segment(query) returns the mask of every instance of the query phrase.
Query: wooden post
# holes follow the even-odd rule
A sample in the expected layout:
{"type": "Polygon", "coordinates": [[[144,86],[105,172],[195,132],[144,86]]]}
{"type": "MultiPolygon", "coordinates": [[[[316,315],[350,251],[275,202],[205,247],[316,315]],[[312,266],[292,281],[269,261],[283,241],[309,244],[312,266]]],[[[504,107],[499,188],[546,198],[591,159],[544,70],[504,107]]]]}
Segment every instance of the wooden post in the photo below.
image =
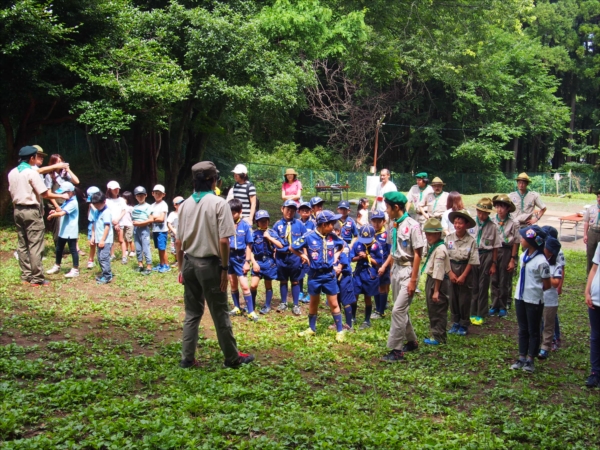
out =
{"type": "Polygon", "coordinates": [[[380,129],[383,121],[385,117],[383,114],[377,122],[376,127],[376,131],[374,147],[374,153],[373,168],[374,172],[372,173],[376,174],[377,172],[377,166],[378,144],[378,138],[380,129]]]}

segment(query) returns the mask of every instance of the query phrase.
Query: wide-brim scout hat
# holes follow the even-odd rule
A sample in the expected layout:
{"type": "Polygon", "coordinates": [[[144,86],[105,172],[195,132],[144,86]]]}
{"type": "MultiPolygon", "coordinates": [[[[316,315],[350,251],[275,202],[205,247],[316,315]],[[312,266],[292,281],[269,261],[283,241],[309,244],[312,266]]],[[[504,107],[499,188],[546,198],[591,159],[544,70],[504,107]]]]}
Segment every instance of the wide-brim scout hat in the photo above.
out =
{"type": "Polygon", "coordinates": [[[383,195],[384,199],[388,202],[394,204],[402,204],[404,207],[408,201],[408,200],[404,194],[400,192],[394,191],[390,192],[388,192],[383,195]]]}
{"type": "Polygon", "coordinates": [[[440,185],[444,186],[446,183],[443,182],[441,178],[437,177],[435,177],[430,183],[431,186],[436,185],[440,185]]]}
{"type": "Polygon", "coordinates": [[[423,226],[423,231],[426,233],[441,233],[443,230],[443,228],[440,220],[436,218],[429,218],[425,223],[423,226]]]}
{"type": "Polygon", "coordinates": [[[536,249],[540,249],[544,247],[544,243],[548,235],[537,225],[533,225],[520,230],[519,231],[520,235],[531,245],[536,249]]]}
{"type": "Polygon", "coordinates": [[[42,147],[38,145],[33,145],[34,148],[36,148],[37,155],[44,157],[49,156],[44,152],[42,147]]]}
{"type": "Polygon", "coordinates": [[[508,195],[504,194],[501,194],[494,196],[492,200],[494,206],[498,203],[502,203],[508,205],[509,209],[509,213],[515,212],[516,208],[516,207],[508,195]]]}
{"type": "Polygon", "coordinates": [[[475,221],[469,214],[466,210],[460,210],[456,211],[453,211],[449,213],[449,219],[451,223],[454,223],[455,218],[460,217],[467,221],[467,229],[469,229],[475,227],[476,223],[475,221]]]}
{"type": "Polygon", "coordinates": [[[493,205],[492,200],[486,197],[487,198],[482,198],[475,206],[476,209],[484,212],[491,213],[493,212],[493,205]]]}
{"type": "Polygon", "coordinates": [[[364,226],[360,228],[358,235],[358,241],[363,244],[366,245],[370,244],[373,242],[375,234],[375,228],[370,225],[364,225],[364,226]]]}
{"type": "Polygon", "coordinates": [[[558,239],[558,231],[556,228],[549,225],[546,225],[541,227],[542,231],[544,231],[548,236],[552,236],[553,238],[558,239]]]}
{"type": "Polygon", "coordinates": [[[531,181],[530,177],[526,174],[528,173],[522,172],[524,173],[521,173],[517,176],[516,181],[524,181],[528,183],[532,182],[531,181]]]}
{"type": "Polygon", "coordinates": [[[324,223],[334,222],[342,218],[342,214],[334,214],[332,211],[328,210],[323,210],[318,213],[316,217],[316,221],[317,225],[326,224],[324,223]]]}
{"type": "Polygon", "coordinates": [[[298,176],[298,173],[292,168],[287,168],[284,175],[293,175],[298,176]]]}

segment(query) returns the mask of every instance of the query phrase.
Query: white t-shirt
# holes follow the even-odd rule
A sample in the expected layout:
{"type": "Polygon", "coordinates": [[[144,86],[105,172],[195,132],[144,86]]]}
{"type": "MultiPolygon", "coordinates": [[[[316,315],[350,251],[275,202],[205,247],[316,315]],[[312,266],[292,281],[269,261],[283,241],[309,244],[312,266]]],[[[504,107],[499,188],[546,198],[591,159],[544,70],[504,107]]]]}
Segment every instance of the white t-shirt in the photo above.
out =
{"type": "MultiPolygon", "coordinates": [[[[106,197],[106,205],[111,212],[111,216],[113,220],[120,217],[123,211],[127,206],[125,199],[120,197],[113,199],[106,197]]],[[[119,220],[119,225],[123,225],[123,219],[119,220]]]]}
{"type": "Polygon", "coordinates": [[[177,211],[174,211],[170,212],[167,218],[167,223],[170,224],[175,231],[176,233],[178,226],[178,213],[177,211]]]}
{"type": "Polygon", "coordinates": [[[133,225],[131,215],[132,210],[133,212],[133,206],[128,205],[126,204],[125,210],[126,210],[125,214],[122,219],[120,223],[120,225],[124,226],[125,227],[132,227],[133,225]]]}
{"type": "Polygon", "coordinates": [[[152,223],[153,227],[152,232],[168,232],[167,222],[166,222],[168,211],[168,207],[167,203],[163,200],[159,202],[155,202],[152,206],[151,204],[150,215],[157,217],[164,213],[164,218],[163,222],[158,222],[152,223]]]}
{"type": "Polygon", "coordinates": [[[524,281],[521,271],[526,253],[524,251],[520,258],[519,273],[519,278],[515,292],[515,300],[523,300],[528,303],[537,304],[543,303],[544,298],[543,289],[543,279],[551,278],[550,267],[547,260],[542,252],[538,252],[525,266],[524,281]]]}
{"type": "Polygon", "coordinates": [[[360,209],[357,215],[357,224],[360,226],[368,225],[369,224],[368,215],[368,210],[366,209],[360,209]]]}
{"type": "Polygon", "coordinates": [[[449,214],[454,211],[453,210],[452,208],[447,210],[443,213],[441,221],[443,230],[448,235],[455,232],[455,228],[453,224],[449,219],[449,214]]]}
{"type": "Polygon", "coordinates": [[[422,200],[426,198],[429,194],[433,194],[433,189],[429,184],[421,191],[417,185],[413,185],[407,194],[407,198],[412,204],[416,212],[418,206],[422,200]]]}
{"type": "Polygon", "coordinates": [[[375,209],[379,211],[386,212],[386,207],[385,202],[383,199],[384,194],[389,192],[393,192],[397,191],[397,187],[394,183],[388,180],[384,187],[381,182],[378,184],[376,192],[375,209]]]}
{"type": "MultiPolygon", "coordinates": [[[[544,305],[550,307],[554,307],[558,306],[559,295],[557,289],[552,287],[543,293],[544,299],[544,305]]],[[[550,270],[551,278],[559,279],[563,277],[563,266],[556,264],[554,265],[550,265],[550,270]]]]}
{"type": "MultiPolygon", "coordinates": [[[[597,307],[600,307],[600,267],[599,267],[596,272],[594,279],[592,280],[591,289],[591,296],[593,304],[597,307]]],[[[593,263],[600,266],[600,245],[597,245],[595,253],[593,259],[593,263]]]]}

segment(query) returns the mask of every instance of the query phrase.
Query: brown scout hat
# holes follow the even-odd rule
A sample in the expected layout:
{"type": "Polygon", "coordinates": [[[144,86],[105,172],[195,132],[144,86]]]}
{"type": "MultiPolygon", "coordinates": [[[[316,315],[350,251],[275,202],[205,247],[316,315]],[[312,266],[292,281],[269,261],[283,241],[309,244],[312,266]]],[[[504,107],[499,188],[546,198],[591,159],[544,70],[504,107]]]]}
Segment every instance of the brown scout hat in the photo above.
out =
{"type": "Polygon", "coordinates": [[[447,184],[443,182],[441,178],[437,177],[435,177],[430,183],[432,186],[437,184],[438,185],[445,185],[447,184]]]}
{"type": "Polygon", "coordinates": [[[532,182],[531,181],[530,177],[526,174],[528,173],[522,172],[524,173],[521,173],[517,176],[516,181],[525,181],[528,183],[532,182]]]}
{"type": "Polygon", "coordinates": [[[475,206],[476,209],[481,211],[490,213],[493,212],[493,205],[492,200],[486,197],[480,200],[475,206]]]}
{"type": "Polygon", "coordinates": [[[507,212],[511,213],[513,212],[517,209],[516,208],[514,204],[511,200],[508,195],[504,194],[501,194],[494,196],[492,200],[494,206],[498,203],[503,203],[509,206],[509,211],[507,212]]]}
{"type": "Polygon", "coordinates": [[[471,217],[467,210],[459,210],[457,211],[452,211],[449,215],[449,220],[453,223],[456,217],[460,217],[466,220],[467,222],[467,229],[473,228],[476,224],[475,220],[471,217]]]}

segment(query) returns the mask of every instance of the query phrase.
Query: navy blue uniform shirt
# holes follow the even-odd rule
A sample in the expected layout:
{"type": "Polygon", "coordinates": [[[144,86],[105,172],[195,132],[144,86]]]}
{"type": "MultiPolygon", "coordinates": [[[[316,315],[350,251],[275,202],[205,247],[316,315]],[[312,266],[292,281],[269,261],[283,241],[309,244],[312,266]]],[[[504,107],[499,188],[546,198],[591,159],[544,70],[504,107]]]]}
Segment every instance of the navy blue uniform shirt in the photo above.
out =
{"type": "Polygon", "coordinates": [[[341,232],[341,237],[345,242],[350,243],[352,240],[352,238],[358,236],[358,229],[354,220],[349,216],[347,216],[346,219],[340,219],[340,224],[342,225],[341,232]]]}
{"type": "Polygon", "coordinates": [[[255,256],[255,259],[260,260],[267,257],[273,258],[275,246],[271,242],[264,238],[264,234],[267,233],[272,237],[277,240],[282,241],[280,239],[274,231],[269,229],[263,230],[258,229],[253,231],[253,244],[252,251],[255,256]]]}
{"type": "Polygon", "coordinates": [[[307,248],[307,254],[310,262],[309,267],[313,270],[321,270],[333,268],[333,264],[335,259],[335,251],[343,245],[343,241],[333,233],[323,236],[317,231],[309,231],[293,243],[293,248],[299,251],[303,248],[307,248]]]}
{"type": "Polygon", "coordinates": [[[280,240],[283,243],[284,247],[280,249],[276,249],[276,252],[283,252],[285,253],[289,251],[289,245],[301,237],[306,234],[307,230],[303,223],[299,220],[293,219],[288,222],[282,218],[274,224],[273,229],[280,240]]]}
{"type": "Polygon", "coordinates": [[[230,246],[231,250],[245,250],[247,246],[253,243],[253,239],[251,226],[244,220],[240,220],[236,225],[236,233],[229,238],[230,246]]]}

